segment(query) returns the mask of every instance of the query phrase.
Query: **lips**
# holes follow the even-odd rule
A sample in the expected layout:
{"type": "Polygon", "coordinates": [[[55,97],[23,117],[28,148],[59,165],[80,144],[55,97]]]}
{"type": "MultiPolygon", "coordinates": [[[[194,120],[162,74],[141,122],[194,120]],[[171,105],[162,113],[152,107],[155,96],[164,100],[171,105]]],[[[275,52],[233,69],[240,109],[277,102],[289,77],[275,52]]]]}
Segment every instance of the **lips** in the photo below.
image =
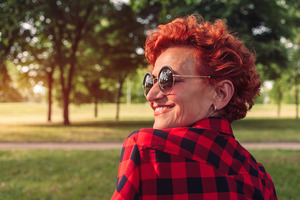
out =
{"type": "Polygon", "coordinates": [[[154,115],[157,116],[164,113],[168,112],[174,108],[174,106],[160,106],[152,108],[154,109],[154,115]]]}

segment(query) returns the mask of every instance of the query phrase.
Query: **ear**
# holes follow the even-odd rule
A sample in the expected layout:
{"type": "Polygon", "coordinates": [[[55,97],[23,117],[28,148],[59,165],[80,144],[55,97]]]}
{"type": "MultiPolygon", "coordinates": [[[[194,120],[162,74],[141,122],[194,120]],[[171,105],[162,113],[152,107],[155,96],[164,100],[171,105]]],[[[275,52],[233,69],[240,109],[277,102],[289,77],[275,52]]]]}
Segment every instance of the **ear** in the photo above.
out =
{"type": "Polygon", "coordinates": [[[229,80],[223,80],[218,83],[216,89],[216,94],[214,100],[213,105],[216,106],[216,110],[220,110],[222,109],[228,104],[232,97],[234,92],[234,87],[231,81],[229,80]]]}

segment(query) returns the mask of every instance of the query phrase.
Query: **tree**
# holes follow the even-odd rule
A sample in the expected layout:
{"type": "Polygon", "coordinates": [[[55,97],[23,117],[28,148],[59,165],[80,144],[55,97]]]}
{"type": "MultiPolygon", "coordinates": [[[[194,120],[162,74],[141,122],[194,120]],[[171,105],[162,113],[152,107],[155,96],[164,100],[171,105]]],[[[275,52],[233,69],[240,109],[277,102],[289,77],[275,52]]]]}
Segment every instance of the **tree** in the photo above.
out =
{"type": "Polygon", "coordinates": [[[76,88],[73,95],[72,100],[73,103],[77,104],[90,103],[94,103],[94,116],[98,118],[98,103],[105,102],[113,102],[113,93],[108,88],[104,86],[109,84],[107,84],[107,79],[103,79],[103,69],[100,65],[95,64],[89,60],[90,56],[88,56],[82,60],[84,64],[83,66],[80,66],[79,73],[76,74],[75,81],[76,88]]]}
{"type": "MultiPolygon", "coordinates": [[[[133,1],[135,7],[138,7],[139,16],[146,21],[154,24],[161,23],[165,23],[176,17],[183,17],[195,13],[199,13],[205,19],[211,21],[217,19],[223,19],[232,30],[238,33],[238,37],[244,41],[249,48],[255,47],[258,62],[263,64],[268,67],[270,63],[274,63],[281,64],[287,61],[287,56],[285,52],[285,47],[280,42],[280,37],[286,37],[288,38],[292,36],[292,32],[290,28],[290,18],[285,14],[289,9],[281,5],[275,0],[247,0],[225,1],[219,1],[205,0],[199,1],[195,0],[183,1],[178,0],[170,1],[145,0],[143,1],[133,1]],[[147,4],[156,5],[156,9],[147,7],[147,4]],[[159,17],[153,17],[157,15],[159,17]]],[[[272,73],[273,69],[265,68],[265,74],[272,73]]]]}
{"type": "Polygon", "coordinates": [[[291,64],[294,66],[292,66],[292,70],[293,72],[290,80],[294,83],[295,92],[294,97],[295,97],[294,100],[296,107],[296,119],[299,119],[299,95],[300,73],[300,44],[296,44],[293,50],[294,50],[292,54],[292,60],[291,64]]]}
{"type": "Polygon", "coordinates": [[[0,57],[0,101],[18,101],[22,100],[21,94],[17,90],[11,86],[11,79],[8,73],[6,62],[8,60],[12,60],[17,54],[21,52],[21,48],[25,45],[24,38],[28,38],[32,37],[31,32],[27,30],[22,26],[25,19],[27,7],[31,5],[27,1],[23,0],[8,0],[0,3],[0,57]]]}
{"type": "Polygon", "coordinates": [[[295,34],[295,37],[291,39],[294,43],[294,46],[292,56],[293,72],[294,70],[293,77],[295,89],[295,94],[296,114],[296,119],[299,119],[299,98],[300,70],[300,35],[298,34],[300,29],[300,13],[299,9],[300,5],[299,1],[295,0],[293,0],[288,2],[289,7],[288,7],[290,11],[289,14],[292,20],[291,20],[293,24],[293,30],[295,34]]]}
{"type": "MultiPolygon", "coordinates": [[[[81,94],[74,90],[74,78],[88,75],[87,69],[83,68],[81,72],[84,72],[82,76],[76,72],[80,67],[86,55],[86,46],[94,55],[89,54],[88,59],[93,56],[97,58],[94,63],[90,63],[89,69],[97,65],[105,66],[105,71],[113,71],[121,69],[121,73],[116,73],[109,77],[112,81],[117,79],[120,86],[117,97],[118,107],[120,102],[122,84],[129,73],[136,68],[143,58],[136,53],[137,48],[143,45],[138,45],[143,28],[136,20],[129,6],[123,6],[119,7],[111,4],[109,0],[91,0],[87,1],[81,0],[76,2],[69,0],[62,1],[58,0],[41,0],[39,1],[25,1],[29,3],[24,9],[24,19],[15,20],[15,24],[25,24],[26,28],[22,31],[30,34],[30,38],[26,38],[24,47],[20,48],[19,52],[26,51],[29,58],[35,58],[33,62],[38,63],[39,67],[36,71],[46,75],[43,81],[48,83],[48,120],[51,120],[52,89],[54,81],[53,74],[56,68],[58,69],[61,89],[61,95],[63,110],[64,124],[70,124],[68,107],[71,99],[81,94]],[[106,31],[102,31],[102,23],[104,18],[109,22],[106,31]],[[107,11],[111,11],[111,15],[107,17],[107,11]],[[127,22],[130,26],[122,28],[127,22]]],[[[101,81],[93,76],[85,78],[83,85],[88,89],[89,93],[95,93],[95,95],[91,95],[95,100],[109,96],[109,92],[100,86],[101,81]],[[98,90],[102,92],[102,96],[96,95],[98,90]]],[[[17,61],[20,63],[24,63],[25,56],[17,61]]],[[[10,0],[18,5],[22,1],[14,0],[10,0]]],[[[104,72],[108,75],[113,73],[104,72]]],[[[27,58],[26,62],[31,62],[27,58]]],[[[18,32],[20,27],[16,28],[18,32]]]]}
{"type": "Polygon", "coordinates": [[[300,5],[299,1],[295,0],[285,1],[286,2],[278,1],[284,8],[289,11],[285,13],[288,20],[287,22],[290,27],[290,29],[293,33],[292,37],[281,37],[280,40],[283,46],[284,44],[286,49],[288,59],[287,70],[282,73],[281,76],[286,78],[280,84],[284,86],[284,91],[288,91],[287,87],[291,87],[289,89],[294,89],[295,93],[294,101],[296,106],[296,119],[300,118],[299,117],[299,89],[300,63],[299,59],[300,53],[300,38],[299,34],[300,20],[300,13],[299,9],[300,5]]]}
{"type": "MultiPolygon", "coordinates": [[[[105,12],[105,7],[108,3],[108,0],[88,0],[90,1],[79,0],[75,2],[70,0],[61,1],[59,0],[54,1],[52,0],[46,0],[37,2],[39,18],[44,20],[39,20],[40,24],[36,28],[38,29],[37,33],[44,36],[41,38],[50,38],[49,52],[51,53],[51,57],[55,62],[55,66],[53,64],[49,74],[49,89],[52,82],[53,69],[56,65],[60,73],[61,92],[63,104],[63,116],[65,125],[70,125],[69,116],[70,95],[74,88],[73,81],[74,75],[78,66],[78,60],[81,53],[79,50],[81,45],[85,45],[83,39],[88,32],[93,32],[96,24],[98,24],[101,17],[105,12]]],[[[49,94],[50,99],[51,94],[49,94]]]]}
{"type": "Polygon", "coordinates": [[[120,101],[122,96],[122,89],[126,78],[129,74],[133,72],[141,65],[145,64],[145,59],[143,55],[142,47],[144,44],[145,38],[143,33],[144,29],[143,25],[137,21],[136,16],[129,5],[124,4],[117,8],[112,6],[109,16],[109,25],[100,32],[100,35],[107,39],[107,43],[103,45],[103,50],[105,50],[102,55],[101,61],[101,65],[105,67],[104,73],[106,77],[117,81],[116,100],[117,107],[116,116],[116,120],[119,120],[120,105],[120,101]]]}

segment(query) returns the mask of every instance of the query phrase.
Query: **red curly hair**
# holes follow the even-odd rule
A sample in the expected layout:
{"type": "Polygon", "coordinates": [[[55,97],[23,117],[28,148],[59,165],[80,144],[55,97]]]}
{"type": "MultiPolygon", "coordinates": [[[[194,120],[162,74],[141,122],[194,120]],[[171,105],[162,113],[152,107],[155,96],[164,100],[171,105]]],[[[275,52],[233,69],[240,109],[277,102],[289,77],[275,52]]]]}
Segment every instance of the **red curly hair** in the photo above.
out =
{"type": "Polygon", "coordinates": [[[208,75],[212,77],[209,82],[216,85],[219,81],[226,80],[230,80],[234,86],[234,93],[228,105],[218,111],[220,115],[231,122],[245,117],[248,110],[250,110],[254,104],[254,100],[259,94],[261,83],[259,74],[256,71],[255,65],[256,59],[253,53],[249,51],[241,41],[230,32],[222,20],[217,20],[213,23],[204,21],[202,17],[198,15],[192,15],[185,18],[178,18],[165,25],[159,25],[157,29],[148,36],[145,45],[145,55],[149,63],[154,66],[156,60],[161,53],[168,48],[176,46],[190,47],[194,49],[194,56],[197,60],[196,65],[196,73],[200,75],[208,75]]]}

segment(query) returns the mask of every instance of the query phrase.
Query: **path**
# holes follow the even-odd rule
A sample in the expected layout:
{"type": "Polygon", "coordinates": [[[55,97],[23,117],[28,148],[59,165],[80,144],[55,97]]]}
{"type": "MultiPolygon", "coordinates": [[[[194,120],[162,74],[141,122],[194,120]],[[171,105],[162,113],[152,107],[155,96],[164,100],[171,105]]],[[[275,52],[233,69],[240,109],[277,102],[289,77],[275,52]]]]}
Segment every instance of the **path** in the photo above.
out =
{"type": "MultiPolygon", "coordinates": [[[[122,145],[122,142],[82,142],[60,143],[54,143],[50,142],[40,143],[41,142],[36,143],[32,142],[28,143],[20,142],[19,143],[15,142],[0,142],[0,150],[14,150],[12,149],[21,150],[47,149],[54,150],[58,149],[67,150],[100,150],[117,149],[121,149],[122,145]]],[[[300,150],[300,142],[288,142],[284,143],[278,142],[265,142],[263,143],[242,143],[243,146],[247,149],[274,149],[295,150],[300,150]]]]}

